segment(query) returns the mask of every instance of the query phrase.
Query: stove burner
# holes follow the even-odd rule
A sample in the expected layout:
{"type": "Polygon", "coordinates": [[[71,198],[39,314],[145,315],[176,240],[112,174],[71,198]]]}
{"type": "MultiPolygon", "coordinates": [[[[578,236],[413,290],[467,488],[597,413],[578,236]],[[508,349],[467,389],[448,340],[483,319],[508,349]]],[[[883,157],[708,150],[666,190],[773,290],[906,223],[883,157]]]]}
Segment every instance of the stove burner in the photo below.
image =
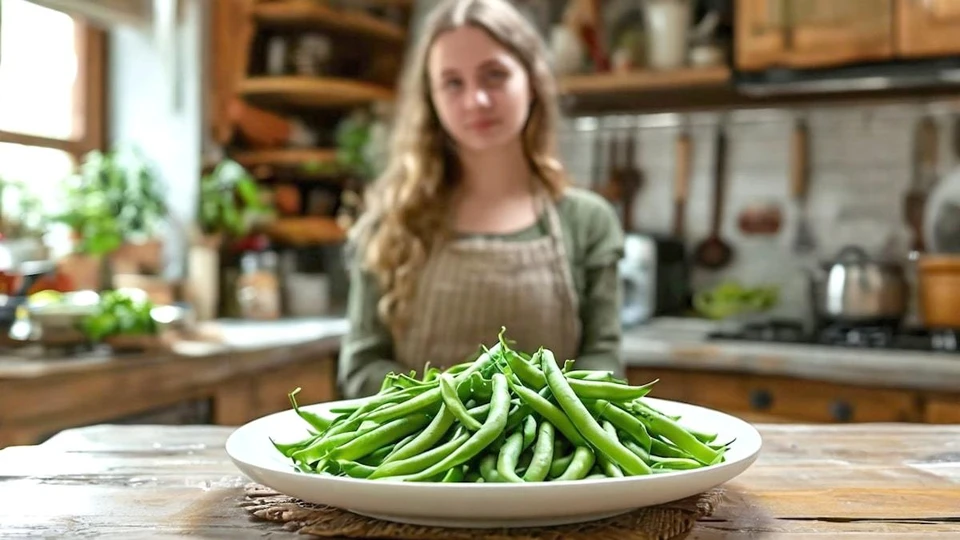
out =
{"type": "Polygon", "coordinates": [[[950,329],[918,329],[902,328],[894,323],[877,323],[869,325],[831,324],[817,328],[811,332],[805,331],[802,324],[795,321],[775,320],[764,322],[746,324],[736,331],[719,332],[708,335],[709,340],[757,341],[761,342],[810,344],[851,348],[949,352],[953,353],[960,352],[960,330],[950,329]]]}

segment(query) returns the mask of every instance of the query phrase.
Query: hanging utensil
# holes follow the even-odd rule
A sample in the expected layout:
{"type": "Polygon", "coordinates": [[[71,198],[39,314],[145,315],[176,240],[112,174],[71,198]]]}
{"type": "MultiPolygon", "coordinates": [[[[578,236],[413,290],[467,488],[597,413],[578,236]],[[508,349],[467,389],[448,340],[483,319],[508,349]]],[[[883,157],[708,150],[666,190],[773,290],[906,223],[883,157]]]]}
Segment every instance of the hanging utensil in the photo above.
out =
{"type": "Polygon", "coordinates": [[[723,124],[720,124],[717,131],[714,185],[714,203],[712,225],[710,235],[697,246],[695,258],[698,264],[709,269],[719,269],[724,267],[732,260],[733,254],[732,249],[729,244],[722,239],[720,235],[723,221],[723,207],[725,195],[725,187],[727,163],[727,138],[723,124]]]}
{"type": "Polygon", "coordinates": [[[589,187],[591,191],[599,192],[602,181],[603,167],[602,157],[603,151],[603,139],[599,127],[594,136],[594,143],[592,157],[592,167],[590,183],[589,187]]]}
{"type": "Polygon", "coordinates": [[[685,239],[685,220],[686,202],[688,194],[691,152],[691,141],[689,133],[685,128],[678,137],[676,144],[676,160],[674,186],[674,213],[673,232],[676,237],[682,241],[685,239]]]}
{"type": "Polygon", "coordinates": [[[620,144],[617,134],[612,133],[609,140],[608,146],[607,181],[599,187],[598,192],[614,205],[618,205],[622,195],[620,179],[622,168],[620,157],[620,144]]]}
{"type": "Polygon", "coordinates": [[[636,142],[633,128],[627,134],[624,144],[624,162],[619,178],[623,208],[622,213],[623,227],[624,231],[632,231],[635,227],[633,212],[635,199],[644,182],[643,174],[636,158],[636,142]]]}
{"type": "Polygon", "coordinates": [[[807,199],[809,179],[809,132],[805,121],[799,118],[795,123],[792,139],[792,149],[793,157],[791,165],[791,192],[794,199],[797,218],[797,226],[793,249],[796,254],[807,254],[815,251],[816,245],[807,217],[807,199]]]}
{"type": "Polygon", "coordinates": [[[923,231],[924,211],[929,189],[936,179],[938,132],[935,120],[927,114],[917,124],[914,137],[913,174],[909,189],[904,199],[904,217],[911,231],[913,239],[911,246],[912,251],[921,252],[925,250],[926,244],[923,231]]]}

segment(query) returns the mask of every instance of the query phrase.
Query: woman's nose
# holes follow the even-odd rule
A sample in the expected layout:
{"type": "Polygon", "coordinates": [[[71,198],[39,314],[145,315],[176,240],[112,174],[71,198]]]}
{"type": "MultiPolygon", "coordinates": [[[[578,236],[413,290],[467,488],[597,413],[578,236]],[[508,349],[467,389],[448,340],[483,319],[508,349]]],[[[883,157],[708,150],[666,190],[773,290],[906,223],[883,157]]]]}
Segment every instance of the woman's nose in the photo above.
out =
{"type": "Polygon", "coordinates": [[[469,108],[485,108],[490,106],[491,102],[489,94],[486,90],[481,87],[475,88],[468,92],[468,102],[467,104],[469,108]]]}

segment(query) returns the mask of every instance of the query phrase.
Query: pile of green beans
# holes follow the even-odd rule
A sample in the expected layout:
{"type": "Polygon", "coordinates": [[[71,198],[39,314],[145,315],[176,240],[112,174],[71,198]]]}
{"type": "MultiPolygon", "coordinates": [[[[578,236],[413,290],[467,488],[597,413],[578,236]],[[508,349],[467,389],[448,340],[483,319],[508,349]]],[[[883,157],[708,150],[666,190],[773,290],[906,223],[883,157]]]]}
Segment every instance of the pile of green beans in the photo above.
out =
{"type": "Polygon", "coordinates": [[[730,442],[718,445],[716,434],[699,432],[681,425],[680,419],[661,413],[644,399],[657,381],[637,387],[604,371],[576,370],[574,360],[559,366],[551,351],[542,348],[531,355],[511,348],[502,331],[495,346],[483,349],[477,360],[443,369],[427,367],[423,375],[389,373],[377,394],[331,411],[332,419],[301,409],[294,398],[299,388],[289,395],[292,407],[309,426],[310,436],[292,443],[271,442],[299,471],[373,480],[437,482],[535,482],[635,476],[701,468],[722,462],[730,442]]]}

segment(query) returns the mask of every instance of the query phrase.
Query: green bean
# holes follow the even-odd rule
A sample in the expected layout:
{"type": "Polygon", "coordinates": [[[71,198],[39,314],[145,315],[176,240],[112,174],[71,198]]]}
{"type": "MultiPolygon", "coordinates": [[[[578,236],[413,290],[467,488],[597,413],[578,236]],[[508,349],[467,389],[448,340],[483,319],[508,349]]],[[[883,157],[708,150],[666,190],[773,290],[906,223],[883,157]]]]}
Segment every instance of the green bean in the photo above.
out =
{"type": "Polygon", "coordinates": [[[448,455],[445,459],[420,473],[403,478],[409,481],[416,481],[425,479],[437,473],[444,472],[450,468],[463,464],[487,448],[501,433],[506,426],[511,400],[506,377],[501,373],[494,373],[493,378],[493,392],[490,411],[481,428],[475,432],[464,444],[448,455]]]}
{"type": "Polygon", "coordinates": [[[547,378],[548,386],[561,407],[567,414],[570,420],[589,443],[603,453],[630,475],[641,475],[650,474],[650,467],[638,457],[623,446],[615,437],[611,437],[597,422],[574,392],[556,364],[552,353],[548,350],[544,350],[541,361],[541,366],[547,378]]]}
{"type": "Polygon", "coordinates": [[[479,421],[481,421],[488,415],[490,407],[490,403],[486,403],[481,405],[468,409],[470,416],[479,421]]]}
{"type": "Polygon", "coordinates": [[[376,467],[380,465],[384,460],[394,449],[396,445],[392,444],[381,447],[378,449],[366,456],[357,460],[360,464],[376,467]]]}
{"type": "Polygon", "coordinates": [[[537,421],[535,417],[531,415],[524,417],[522,431],[523,436],[522,443],[522,450],[525,450],[533,444],[537,435],[537,421]]]}
{"type": "Polygon", "coordinates": [[[701,468],[702,466],[699,462],[693,459],[683,458],[665,458],[654,456],[651,457],[653,462],[652,466],[654,469],[669,470],[687,470],[701,468]]]}
{"type": "Polygon", "coordinates": [[[511,378],[507,378],[510,389],[537,413],[553,424],[556,429],[568,440],[576,446],[583,446],[587,444],[583,437],[564,412],[555,406],[548,400],[532,390],[523,386],[519,380],[515,381],[511,378]]]}
{"type": "MultiPolygon", "coordinates": [[[[598,463],[604,475],[608,477],[623,477],[624,475],[622,471],[619,467],[603,454],[602,453],[597,456],[598,463]]],[[[613,437],[617,437],[617,432],[613,424],[608,421],[604,421],[602,426],[605,431],[613,437]]]]}
{"type": "Polygon", "coordinates": [[[512,351],[506,351],[502,354],[506,359],[508,365],[524,385],[538,391],[546,385],[546,380],[542,371],[537,367],[539,363],[539,358],[542,353],[542,348],[533,356],[531,361],[537,363],[530,363],[512,351]]]}
{"type": "Polygon", "coordinates": [[[353,461],[343,460],[337,460],[337,464],[344,474],[352,478],[368,478],[374,470],[374,467],[353,461]]]}
{"type": "Polygon", "coordinates": [[[398,440],[422,428],[430,422],[430,416],[423,414],[415,414],[386,423],[366,433],[335,449],[331,453],[331,458],[343,460],[354,460],[367,455],[384,445],[398,440]]]}
{"type": "Polygon", "coordinates": [[[476,431],[480,429],[482,425],[479,421],[470,416],[466,408],[458,395],[455,379],[450,375],[444,374],[440,376],[441,395],[445,406],[456,418],[462,424],[468,429],[472,431],[476,431]]]}
{"type": "Polygon", "coordinates": [[[593,473],[583,478],[588,480],[595,479],[604,479],[608,478],[608,475],[601,473],[593,473]]]}
{"type": "Polygon", "coordinates": [[[463,480],[465,476],[463,467],[454,467],[447,471],[441,480],[442,483],[455,483],[459,482],[463,480]]]}
{"type": "Polygon", "coordinates": [[[659,381],[654,381],[642,386],[631,386],[614,383],[574,379],[568,379],[569,384],[578,397],[582,399],[603,399],[613,401],[628,401],[646,396],[651,390],[653,385],[659,381]]]}
{"type": "Polygon", "coordinates": [[[370,475],[371,479],[405,475],[418,473],[442,460],[453,451],[460,447],[470,436],[466,434],[462,434],[441,445],[424,452],[405,459],[383,464],[370,475]]]}
{"type": "Polygon", "coordinates": [[[369,414],[368,419],[374,421],[383,423],[421,411],[442,400],[440,385],[416,396],[411,399],[396,403],[386,408],[378,410],[369,414]]]}
{"type": "Polygon", "coordinates": [[[477,359],[464,369],[457,374],[457,380],[460,381],[464,380],[474,372],[478,372],[489,365],[492,361],[493,357],[501,352],[503,345],[499,340],[498,342],[488,349],[484,347],[477,359]]]}
{"type": "Polygon", "coordinates": [[[313,435],[299,441],[288,443],[277,443],[272,438],[268,438],[272,444],[280,453],[289,458],[294,453],[310,446],[315,441],[319,439],[320,435],[313,435]]]}
{"type": "Polygon", "coordinates": [[[651,444],[651,437],[642,422],[631,414],[605,400],[597,400],[590,407],[598,416],[610,421],[615,427],[625,432],[645,449],[649,452],[651,444]]]}
{"type": "Polygon", "coordinates": [[[477,398],[484,401],[490,401],[492,390],[491,380],[485,379],[481,373],[475,372],[469,376],[468,380],[469,382],[470,393],[477,398]]]}
{"type": "Polygon", "coordinates": [[[712,448],[715,446],[709,444],[714,442],[717,438],[718,434],[714,432],[707,432],[693,429],[689,428],[685,428],[688,432],[703,443],[706,444],[712,448]]]}
{"type": "Polygon", "coordinates": [[[569,466],[574,456],[574,452],[564,456],[556,457],[556,453],[550,467],[549,474],[549,478],[555,478],[561,475],[569,466]]]}
{"type": "Polygon", "coordinates": [[[566,378],[582,380],[608,382],[619,384],[626,385],[627,381],[617,377],[610,371],[578,370],[575,370],[565,373],[566,378]]]}
{"type": "Polygon", "coordinates": [[[498,471],[496,466],[497,458],[494,454],[486,454],[480,461],[480,473],[483,480],[488,483],[500,483],[504,482],[498,471]]]}
{"type": "Polygon", "coordinates": [[[522,451],[523,439],[523,433],[520,431],[516,431],[506,439],[505,443],[500,448],[498,456],[496,469],[501,478],[505,481],[510,482],[523,482],[523,479],[517,475],[516,470],[520,455],[522,451]]]}
{"type": "MultiPolygon", "coordinates": [[[[429,407],[442,399],[438,382],[437,387],[431,388],[410,399],[370,414],[370,419],[379,422],[385,422],[417,412],[429,407]]],[[[464,380],[473,373],[479,370],[489,362],[492,354],[499,350],[499,343],[484,352],[471,365],[459,373],[455,378],[458,383],[464,380]]]]}
{"type": "Polygon", "coordinates": [[[547,421],[542,421],[538,427],[537,436],[530,465],[523,474],[523,480],[528,482],[535,481],[543,481],[549,473],[554,453],[554,428],[552,424],[547,421]]]}
{"type": "Polygon", "coordinates": [[[709,447],[691,434],[676,422],[659,412],[637,401],[634,405],[633,411],[647,424],[651,431],[662,435],[671,441],[679,448],[687,452],[696,460],[706,465],[714,464],[718,459],[722,458],[723,454],[709,447]]]}
{"type": "Polygon", "coordinates": [[[558,481],[582,479],[588,475],[593,467],[596,457],[592,449],[587,446],[578,446],[574,451],[572,458],[569,465],[563,473],[554,479],[558,481]]]}
{"type": "Polygon", "coordinates": [[[414,439],[401,447],[384,460],[384,464],[405,459],[423,452],[433,447],[447,432],[456,420],[454,415],[447,409],[445,405],[442,405],[439,412],[423,430],[416,434],[414,439]]]}
{"type": "Polygon", "coordinates": [[[526,418],[529,418],[532,411],[531,407],[527,403],[522,403],[509,413],[507,424],[504,430],[506,432],[511,432],[521,425],[521,423],[525,422],[526,418]]]}
{"type": "Polygon", "coordinates": [[[657,456],[676,458],[692,458],[692,456],[687,452],[671,443],[666,442],[655,437],[652,441],[650,453],[657,456]]]}
{"type": "Polygon", "coordinates": [[[293,453],[290,457],[295,460],[308,463],[312,463],[324,458],[334,449],[348,443],[353,440],[370,432],[375,428],[365,430],[348,432],[337,434],[328,438],[322,438],[318,439],[308,446],[293,453]]]}
{"type": "Polygon", "coordinates": [[[301,409],[299,406],[295,396],[302,390],[298,387],[287,395],[292,407],[298,416],[299,416],[311,426],[320,432],[326,431],[335,420],[323,417],[315,413],[301,409]]]}

